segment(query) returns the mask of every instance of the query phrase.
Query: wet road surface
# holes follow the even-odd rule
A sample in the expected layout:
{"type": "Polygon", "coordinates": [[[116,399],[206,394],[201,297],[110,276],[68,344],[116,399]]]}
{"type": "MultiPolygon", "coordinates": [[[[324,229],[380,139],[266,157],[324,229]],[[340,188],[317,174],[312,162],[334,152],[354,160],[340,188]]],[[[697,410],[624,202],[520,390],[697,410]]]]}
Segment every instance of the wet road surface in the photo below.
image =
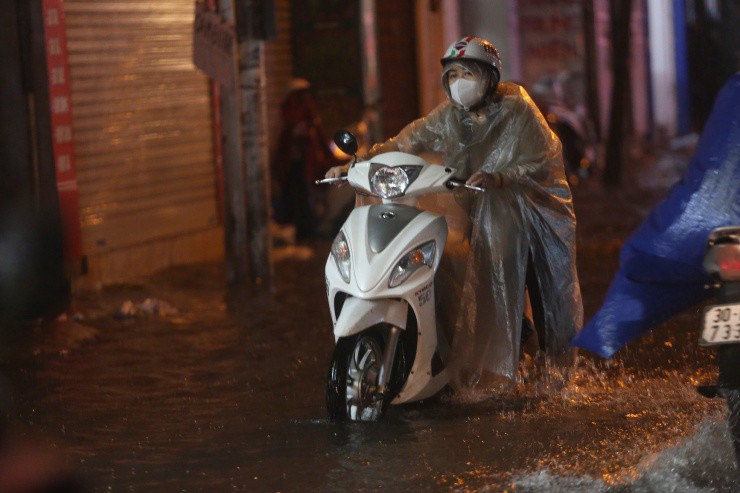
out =
{"type": "MultiPolygon", "coordinates": [[[[325,298],[323,267],[329,244],[319,241],[296,250],[281,252],[275,292],[249,295],[225,292],[220,264],[172,268],[137,284],[121,285],[82,297],[75,303],[86,319],[36,329],[32,338],[21,343],[3,367],[15,393],[15,434],[41,436],[60,451],[96,491],[172,492],[177,491],[403,491],[740,491],[740,479],[733,463],[722,401],[703,399],[692,386],[715,378],[714,354],[697,346],[700,306],[688,311],[624,350],[610,363],[583,353],[569,383],[559,391],[545,379],[531,377],[527,364],[516,390],[503,396],[479,389],[464,395],[443,395],[425,403],[391,408],[385,421],[378,424],[333,423],[324,418],[324,383],[333,341],[325,298]],[[113,315],[127,299],[139,303],[149,296],[169,302],[178,313],[116,320],[113,315]]],[[[655,198],[604,194],[598,190],[580,190],[575,197],[579,221],[579,268],[587,318],[598,308],[616,266],[619,246],[655,198]]]]}

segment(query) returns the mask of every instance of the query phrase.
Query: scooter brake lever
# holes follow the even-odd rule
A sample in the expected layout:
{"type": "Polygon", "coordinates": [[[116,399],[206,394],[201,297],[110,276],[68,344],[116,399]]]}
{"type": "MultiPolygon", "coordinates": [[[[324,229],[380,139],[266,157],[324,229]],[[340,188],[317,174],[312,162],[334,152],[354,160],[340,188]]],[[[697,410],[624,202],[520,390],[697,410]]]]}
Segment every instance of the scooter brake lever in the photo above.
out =
{"type": "Polygon", "coordinates": [[[466,184],[465,186],[464,184],[464,188],[479,192],[484,192],[487,190],[484,188],[480,187],[466,184]]]}
{"type": "Polygon", "coordinates": [[[344,182],[348,181],[348,179],[345,175],[344,177],[336,178],[326,178],[314,181],[316,185],[325,184],[330,184],[344,182]]]}
{"type": "Polygon", "coordinates": [[[487,189],[478,186],[468,185],[465,181],[456,179],[450,179],[447,183],[447,188],[451,189],[460,187],[478,192],[485,192],[487,189]]]}

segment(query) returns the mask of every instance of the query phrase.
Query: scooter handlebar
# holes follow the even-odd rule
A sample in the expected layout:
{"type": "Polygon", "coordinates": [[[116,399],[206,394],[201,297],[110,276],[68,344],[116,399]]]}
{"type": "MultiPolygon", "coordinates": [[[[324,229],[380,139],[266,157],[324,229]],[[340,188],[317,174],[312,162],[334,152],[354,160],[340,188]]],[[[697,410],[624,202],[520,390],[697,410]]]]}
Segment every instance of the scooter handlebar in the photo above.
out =
{"type": "Polygon", "coordinates": [[[316,185],[327,184],[331,184],[344,182],[348,181],[348,180],[347,176],[343,176],[339,178],[326,178],[314,181],[316,185]]]}
{"type": "MultiPolygon", "coordinates": [[[[480,193],[487,191],[485,188],[471,185],[468,185],[465,180],[453,178],[446,182],[446,187],[450,190],[457,188],[463,188],[474,191],[480,193]]],[[[334,184],[346,182],[348,181],[348,177],[346,175],[338,178],[326,178],[314,181],[316,185],[327,184],[334,184]]]]}
{"type": "Polygon", "coordinates": [[[477,192],[481,193],[486,191],[486,188],[470,185],[468,185],[465,180],[453,178],[448,180],[446,184],[447,188],[451,190],[455,188],[463,188],[471,190],[477,192]]]}

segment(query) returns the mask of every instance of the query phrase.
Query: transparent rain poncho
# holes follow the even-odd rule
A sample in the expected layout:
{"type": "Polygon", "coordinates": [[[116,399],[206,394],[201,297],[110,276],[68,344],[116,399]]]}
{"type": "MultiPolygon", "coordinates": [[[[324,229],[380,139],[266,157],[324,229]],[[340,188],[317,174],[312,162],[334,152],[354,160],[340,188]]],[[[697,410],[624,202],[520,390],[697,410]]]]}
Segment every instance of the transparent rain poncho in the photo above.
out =
{"type": "Polygon", "coordinates": [[[448,220],[450,234],[436,284],[439,326],[453,337],[451,354],[445,357],[454,387],[467,387],[475,384],[483,371],[514,380],[518,369],[520,338],[525,302],[525,282],[528,265],[538,280],[544,324],[538,330],[545,350],[552,361],[570,362],[569,341],[582,325],[582,305],[575,260],[575,215],[561,157],[561,145],[524,89],[513,83],[502,83],[473,120],[469,112],[446,100],[428,115],[409,124],[394,138],[373,147],[363,160],[383,152],[398,151],[414,154],[436,153],[440,156],[441,164],[455,169],[457,178],[467,178],[477,170],[502,173],[505,186],[480,194],[462,193],[454,200],[450,194],[429,198],[420,205],[425,208],[443,208],[448,220]]]}

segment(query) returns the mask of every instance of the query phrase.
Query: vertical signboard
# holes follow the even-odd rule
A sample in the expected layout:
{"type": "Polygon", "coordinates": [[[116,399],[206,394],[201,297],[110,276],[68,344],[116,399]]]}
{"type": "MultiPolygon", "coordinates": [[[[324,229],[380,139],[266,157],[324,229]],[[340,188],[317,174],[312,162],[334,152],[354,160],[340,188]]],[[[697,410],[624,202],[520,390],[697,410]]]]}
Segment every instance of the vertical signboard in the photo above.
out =
{"type": "Polygon", "coordinates": [[[519,8],[519,20],[522,73],[525,82],[532,84],[547,76],[551,76],[563,71],[584,74],[584,62],[585,55],[582,20],[582,0],[519,0],[517,4],[519,8]]]}
{"type": "Polygon", "coordinates": [[[235,85],[234,58],[235,35],[233,27],[229,24],[214,11],[200,3],[196,4],[193,39],[193,64],[216,82],[220,83],[224,88],[233,89],[235,85]]]}
{"type": "Polygon", "coordinates": [[[82,257],[81,231],[79,213],[79,201],[72,128],[71,97],[65,21],[64,17],[63,0],[43,0],[43,18],[45,34],[53,151],[61,220],[63,231],[65,260],[74,260],[82,257]]]}

